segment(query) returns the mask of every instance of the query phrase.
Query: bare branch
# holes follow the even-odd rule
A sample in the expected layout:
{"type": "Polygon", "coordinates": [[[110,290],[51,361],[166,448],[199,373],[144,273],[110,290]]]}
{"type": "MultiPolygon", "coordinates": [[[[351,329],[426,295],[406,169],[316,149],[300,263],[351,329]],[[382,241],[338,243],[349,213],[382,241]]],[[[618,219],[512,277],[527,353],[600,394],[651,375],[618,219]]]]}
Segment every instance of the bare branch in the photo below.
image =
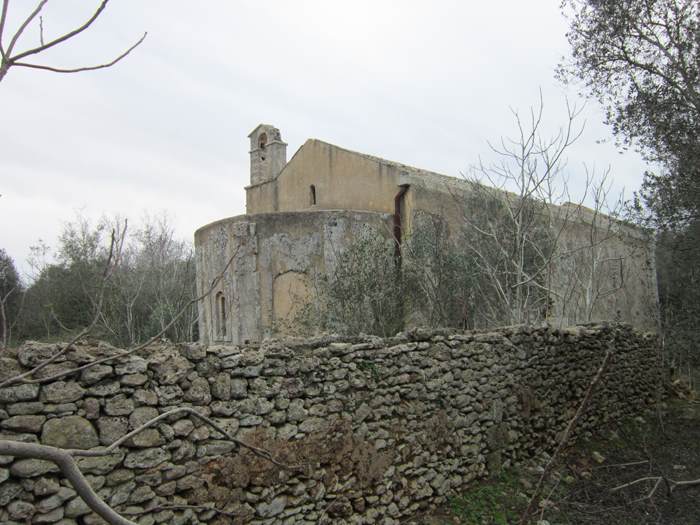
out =
{"type": "Polygon", "coordinates": [[[213,420],[208,417],[201,414],[191,407],[180,407],[163,413],[140,426],[117,440],[107,447],[88,450],[76,449],[66,450],[70,455],[76,457],[97,457],[115,453],[121,444],[129,440],[148,428],[163,420],[178,414],[188,414],[202,421],[213,428],[228,440],[240,446],[249,450],[260,457],[265,459],[277,466],[286,470],[294,471],[299,470],[300,466],[293,466],[287,465],[275,459],[269,451],[246,443],[234,437],[213,420]]]}
{"type": "Polygon", "coordinates": [[[87,66],[75,68],[59,68],[50,66],[20,62],[13,62],[13,66],[25,67],[35,69],[45,70],[60,73],[77,73],[87,71],[97,70],[111,67],[126,57],[137,47],[143,42],[147,35],[146,31],[141,38],[123,53],[108,63],[92,66],[87,66]]]}
{"type": "Polygon", "coordinates": [[[17,41],[22,34],[26,28],[31,22],[39,13],[43,9],[44,5],[49,1],[47,0],[41,0],[37,7],[34,10],[28,17],[20,26],[15,34],[12,38],[8,46],[6,53],[7,57],[12,57],[8,60],[11,62],[18,57],[13,57],[12,56],[12,52],[17,41]]]}
{"type": "Polygon", "coordinates": [[[122,517],[112,509],[97,495],[79,469],[72,455],[68,451],[50,446],[33,443],[26,443],[4,440],[0,440],[0,454],[20,458],[29,458],[46,460],[55,463],[88,506],[101,517],[112,525],[136,525],[135,523],[122,517]]]}
{"type": "Polygon", "coordinates": [[[2,43],[2,38],[4,34],[4,28],[6,20],[8,7],[9,3],[9,0],[3,0],[2,9],[0,13],[0,57],[4,59],[6,55],[5,52],[4,47],[2,43]]]}
{"type": "MultiPolygon", "coordinates": [[[[42,52],[75,36],[91,26],[93,22],[97,19],[105,8],[109,0],[103,0],[100,5],[90,18],[81,26],[45,44],[18,54],[12,57],[12,61],[16,61],[31,55],[42,52]]],[[[42,0],[41,4],[27,20],[25,25],[30,22],[48,0],[42,0]]],[[[7,54],[10,55],[14,43],[14,39],[13,42],[8,49],[7,54]]]]}
{"type": "Polygon", "coordinates": [[[698,486],[700,486],[700,478],[694,480],[680,481],[672,480],[664,476],[647,476],[615,487],[609,490],[612,492],[617,492],[625,488],[628,488],[641,483],[652,481],[655,483],[646,495],[634,500],[634,503],[640,502],[645,500],[649,500],[654,496],[662,482],[664,482],[666,489],[666,496],[671,497],[674,491],[678,489],[683,489],[698,486]]]}

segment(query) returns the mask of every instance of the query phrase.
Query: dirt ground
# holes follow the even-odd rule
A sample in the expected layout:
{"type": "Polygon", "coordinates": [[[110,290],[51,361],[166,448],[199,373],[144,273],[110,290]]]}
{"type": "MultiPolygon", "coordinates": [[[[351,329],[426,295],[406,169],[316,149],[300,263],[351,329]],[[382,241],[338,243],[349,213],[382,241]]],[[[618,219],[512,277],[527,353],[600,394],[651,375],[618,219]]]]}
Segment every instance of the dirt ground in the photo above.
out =
{"type": "MultiPolygon", "coordinates": [[[[700,403],[682,383],[676,391],[654,411],[624,422],[618,428],[603,430],[600,435],[569,450],[558,463],[543,493],[543,500],[531,523],[542,525],[700,525],[700,485],[677,488],[669,496],[665,479],[677,481],[700,479],[700,403]],[[613,491],[613,489],[643,478],[651,478],[613,491]]],[[[504,472],[500,477],[477,484],[468,492],[452,500],[450,506],[433,516],[421,519],[416,522],[434,525],[460,524],[479,525],[509,525],[517,522],[541,473],[544,460],[521,468],[504,472]]]]}

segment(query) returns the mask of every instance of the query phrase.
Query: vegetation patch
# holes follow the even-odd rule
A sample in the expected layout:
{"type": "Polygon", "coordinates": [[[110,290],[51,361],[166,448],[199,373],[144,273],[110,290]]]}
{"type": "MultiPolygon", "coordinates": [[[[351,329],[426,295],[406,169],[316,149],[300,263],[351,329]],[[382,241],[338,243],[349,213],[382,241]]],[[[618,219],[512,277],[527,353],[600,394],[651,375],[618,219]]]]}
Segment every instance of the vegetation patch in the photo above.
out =
{"type": "MultiPolygon", "coordinates": [[[[697,525],[700,514],[700,485],[677,486],[669,496],[666,484],[700,479],[700,404],[692,399],[676,399],[641,417],[629,419],[615,429],[602,429],[598,435],[571,448],[559,462],[546,485],[541,503],[531,522],[543,525],[633,525],[669,524],[678,525],[697,525]]],[[[451,500],[449,506],[438,513],[417,522],[436,525],[455,523],[473,525],[502,525],[517,524],[541,473],[545,457],[519,468],[506,471],[495,478],[476,485],[470,490],[451,500]]]]}
{"type": "Polygon", "coordinates": [[[481,484],[470,491],[450,501],[450,507],[453,517],[457,519],[457,523],[478,525],[485,524],[507,525],[517,520],[518,511],[523,505],[527,501],[522,493],[514,471],[508,471],[500,474],[497,478],[481,484]]]}

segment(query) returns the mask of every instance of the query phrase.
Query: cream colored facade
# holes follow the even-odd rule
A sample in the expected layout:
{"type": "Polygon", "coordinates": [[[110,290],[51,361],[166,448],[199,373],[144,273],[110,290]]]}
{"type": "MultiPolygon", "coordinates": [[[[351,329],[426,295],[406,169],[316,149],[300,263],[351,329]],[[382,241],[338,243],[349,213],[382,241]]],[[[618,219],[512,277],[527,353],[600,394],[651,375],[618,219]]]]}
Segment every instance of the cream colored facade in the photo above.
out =
{"type": "MultiPolygon", "coordinates": [[[[230,260],[230,265],[214,291],[200,305],[200,338],[206,342],[222,341],[240,343],[293,332],[294,313],[308,298],[310,273],[328,271],[337,256],[368,224],[401,242],[401,237],[410,234],[414,219],[419,211],[441,216],[451,224],[460,225],[465,213],[464,196],[469,187],[461,180],[344,149],[316,139],[308,139],[287,163],[285,145],[277,128],[260,124],[250,135],[251,183],[246,189],[246,215],[225,219],[200,228],[195,235],[198,290],[203,293],[230,260]]],[[[616,272],[628,279],[628,286],[599,298],[587,318],[623,320],[644,328],[656,327],[657,301],[652,239],[643,230],[619,224],[616,239],[606,244],[600,260],[608,261],[602,271],[614,281],[616,272]]],[[[563,264],[554,274],[559,286],[571,299],[565,308],[555,309],[552,315],[566,322],[581,320],[581,312],[591,305],[592,290],[579,291],[581,283],[571,282],[572,268],[563,264]]],[[[578,208],[571,215],[561,241],[575,251],[581,240],[589,238],[592,218],[578,208]]]]}

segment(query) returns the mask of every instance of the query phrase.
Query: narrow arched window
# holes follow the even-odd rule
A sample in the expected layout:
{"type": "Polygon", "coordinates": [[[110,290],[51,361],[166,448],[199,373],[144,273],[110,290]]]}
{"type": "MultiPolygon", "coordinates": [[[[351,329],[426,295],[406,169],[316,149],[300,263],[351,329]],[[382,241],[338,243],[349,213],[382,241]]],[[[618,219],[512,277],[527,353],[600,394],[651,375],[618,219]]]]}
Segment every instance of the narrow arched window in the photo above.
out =
{"type": "Polygon", "coordinates": [[[316,205],[316,190],[315,185],[311,185],[310,188],[310,204],[313,205],[311,206],[316,205]]]}
{"type": "Polygon", "coordinates": [[[262,133],[259,137],[258,140],[258,144],[260,152],[260,159],[261,161],[265,161],[266,157],[265,156],[265,151],[267,143],[267,137],[266,133],[262,133]]]}
{"type": "Polygon", "coordinates": [[[226,338],[226,301],[223,292],[217,292],[215,300],[216,316],[217,324],[216,328],[217,330],[217,334],[219,338],[226,338]]]}

